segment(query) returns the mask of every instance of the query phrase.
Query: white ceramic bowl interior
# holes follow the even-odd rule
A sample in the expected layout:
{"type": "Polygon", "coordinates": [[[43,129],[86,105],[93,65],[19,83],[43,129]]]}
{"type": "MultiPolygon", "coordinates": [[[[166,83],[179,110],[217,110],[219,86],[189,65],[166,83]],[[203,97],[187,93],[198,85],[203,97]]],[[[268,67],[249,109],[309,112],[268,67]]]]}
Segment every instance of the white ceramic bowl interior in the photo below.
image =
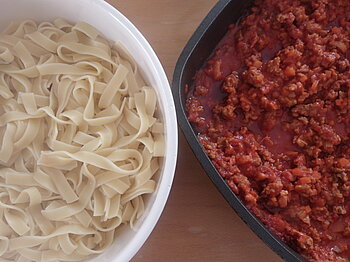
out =
{"type": "Polygon", "coordinates": [[[106,37],[111,40],[120,42],[132,55],[137,62],[141,72],[147,83],[156,89],[161,113],[165,124],[166,146],[165,156],[161,170],[158,179],[158,185],[155,193],[147,197],[145,215],[136,223],[136,231],[132,231],[129,227],[124,227],[119,231],[113,244],[102,254],[96,257],[89,259],[90,262],[121,262],[130,260],[142,246],[150,234],[157,222],[164,208],[172,183],[176,164],[178,140],[177,127],[175,108],[169,84],[166,76],[160,62],[149,44],[133,24],[117,10],[102,0],[1,0],[0,21],[0,30],[3,30],[11,21],[19,19],[32,19],[38,21],[50,21],[60,17],[65,18],[73,22],[78,21],[84,21],[94,26],[106,37]]]}

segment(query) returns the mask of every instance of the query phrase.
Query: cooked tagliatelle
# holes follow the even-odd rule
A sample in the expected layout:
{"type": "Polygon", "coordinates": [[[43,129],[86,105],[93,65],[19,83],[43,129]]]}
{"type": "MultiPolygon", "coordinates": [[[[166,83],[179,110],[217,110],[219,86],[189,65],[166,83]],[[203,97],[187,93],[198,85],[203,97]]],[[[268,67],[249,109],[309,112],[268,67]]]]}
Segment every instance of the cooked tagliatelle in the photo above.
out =
{"type": "Polygon", "coordinates": [[[152,178],[159,167],[158,161],[164,152],[163,125],[155,115],[157,101],[155,91],[146,85],[138,72],[136,63],[119,44],[112,45],[91,26],[82,22],[73,25],[62,19],[57,19],[53,23],[45,22],[38,24],[30,20],[10,24],[0,36],[0,62],[6,62],[0,66],[0,257],[0,261],[76,261],[85,259],[88,255],[102,253],[113,241],[116,229],[122,225],[129,223],[131,228],[144,211],[143,195],[154,191],[156,184],[152,178]]]}

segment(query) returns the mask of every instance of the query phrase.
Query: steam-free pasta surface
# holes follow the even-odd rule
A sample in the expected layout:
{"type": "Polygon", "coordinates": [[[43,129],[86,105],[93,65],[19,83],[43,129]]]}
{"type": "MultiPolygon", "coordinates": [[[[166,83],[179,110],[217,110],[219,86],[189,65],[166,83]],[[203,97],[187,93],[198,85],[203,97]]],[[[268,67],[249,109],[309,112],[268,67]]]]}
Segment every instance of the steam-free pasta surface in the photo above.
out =
{"type": "Polygon", "coordinates": [[[131,228],[144,211],[143,195],[154,192],[156,183],[152,178],[159,168],[159,158],[163,156],[164,147],[162,122],[156,117],[157,98],[154,89],[147,86],[138,71],[136,62],[120,44],[111,44],[90,25],[80,22],[74,25],[62,19],[58,19],[53,22],[43,22],[39,24],[30,20],[11,23],[0,36],[0,62],[8,63],[0,67],[0,261],[82,261],[90,255],[102,253],[114,240],[116,228],[128,223],[131,228]]]}

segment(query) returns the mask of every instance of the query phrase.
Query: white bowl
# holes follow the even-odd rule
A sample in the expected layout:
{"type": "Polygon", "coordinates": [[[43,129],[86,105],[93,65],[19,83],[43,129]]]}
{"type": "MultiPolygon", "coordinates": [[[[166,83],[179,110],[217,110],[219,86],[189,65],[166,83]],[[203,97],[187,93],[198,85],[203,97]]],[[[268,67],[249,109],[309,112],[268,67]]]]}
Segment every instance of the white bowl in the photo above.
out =
{"type": "Polygon", "coordinates": [[[102,254],[96,257],[89,259],[90,262],[96,262],[129,261],[142,246],[150,234],[157,222],[163,210],[171,188],[176,164],[178,139],[175,109],[169,83],[160,62],[149,44],[133,24],[117,10],[102,0],[1,0],[0,21],[0,30],[3,30],[10,21],[21,19],[32,19],[38,21],[51,21],[59,17],[65,18],[71,21],[84,21],[94,26],[107,38],[114,41],[119,41],[123,46],[127,48],[139,65],[141,72],[147,83],[154,87],[157,93],[163,120],[165,124],[166,146],[165,156],[159,177],[156,192],[151,195],[147,198],[145,213],[141,219],[136,223],[136,231],[132,231],[129,227],[124,227],[118,234],[113,244],[102,254]]]}

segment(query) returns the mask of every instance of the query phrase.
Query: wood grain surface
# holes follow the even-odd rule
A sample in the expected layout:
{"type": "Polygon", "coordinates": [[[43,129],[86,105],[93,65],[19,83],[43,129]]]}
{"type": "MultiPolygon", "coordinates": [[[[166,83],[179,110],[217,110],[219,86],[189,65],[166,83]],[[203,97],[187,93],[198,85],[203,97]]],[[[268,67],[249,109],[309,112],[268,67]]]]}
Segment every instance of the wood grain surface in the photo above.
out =
{"type": "MultiPolygon", "coordinates": [[[[177,167],[172,190],[165,209],[155,229],[147,241],[134,258],[132,262],[185,261],[213,261],[224,262],[228,261],[261,262],[278,262],[283,261],[261,241],[240,219],[225,201],[211,182],[193,154],[180,130],[179,135],[179,150],[177,167]]],[[[124,14],[143,34],[153,47],[164,67],[170,82],[177,59],[186,43],[204,17],[215,4],[215,0],[106,0],[124,14]]]]}

